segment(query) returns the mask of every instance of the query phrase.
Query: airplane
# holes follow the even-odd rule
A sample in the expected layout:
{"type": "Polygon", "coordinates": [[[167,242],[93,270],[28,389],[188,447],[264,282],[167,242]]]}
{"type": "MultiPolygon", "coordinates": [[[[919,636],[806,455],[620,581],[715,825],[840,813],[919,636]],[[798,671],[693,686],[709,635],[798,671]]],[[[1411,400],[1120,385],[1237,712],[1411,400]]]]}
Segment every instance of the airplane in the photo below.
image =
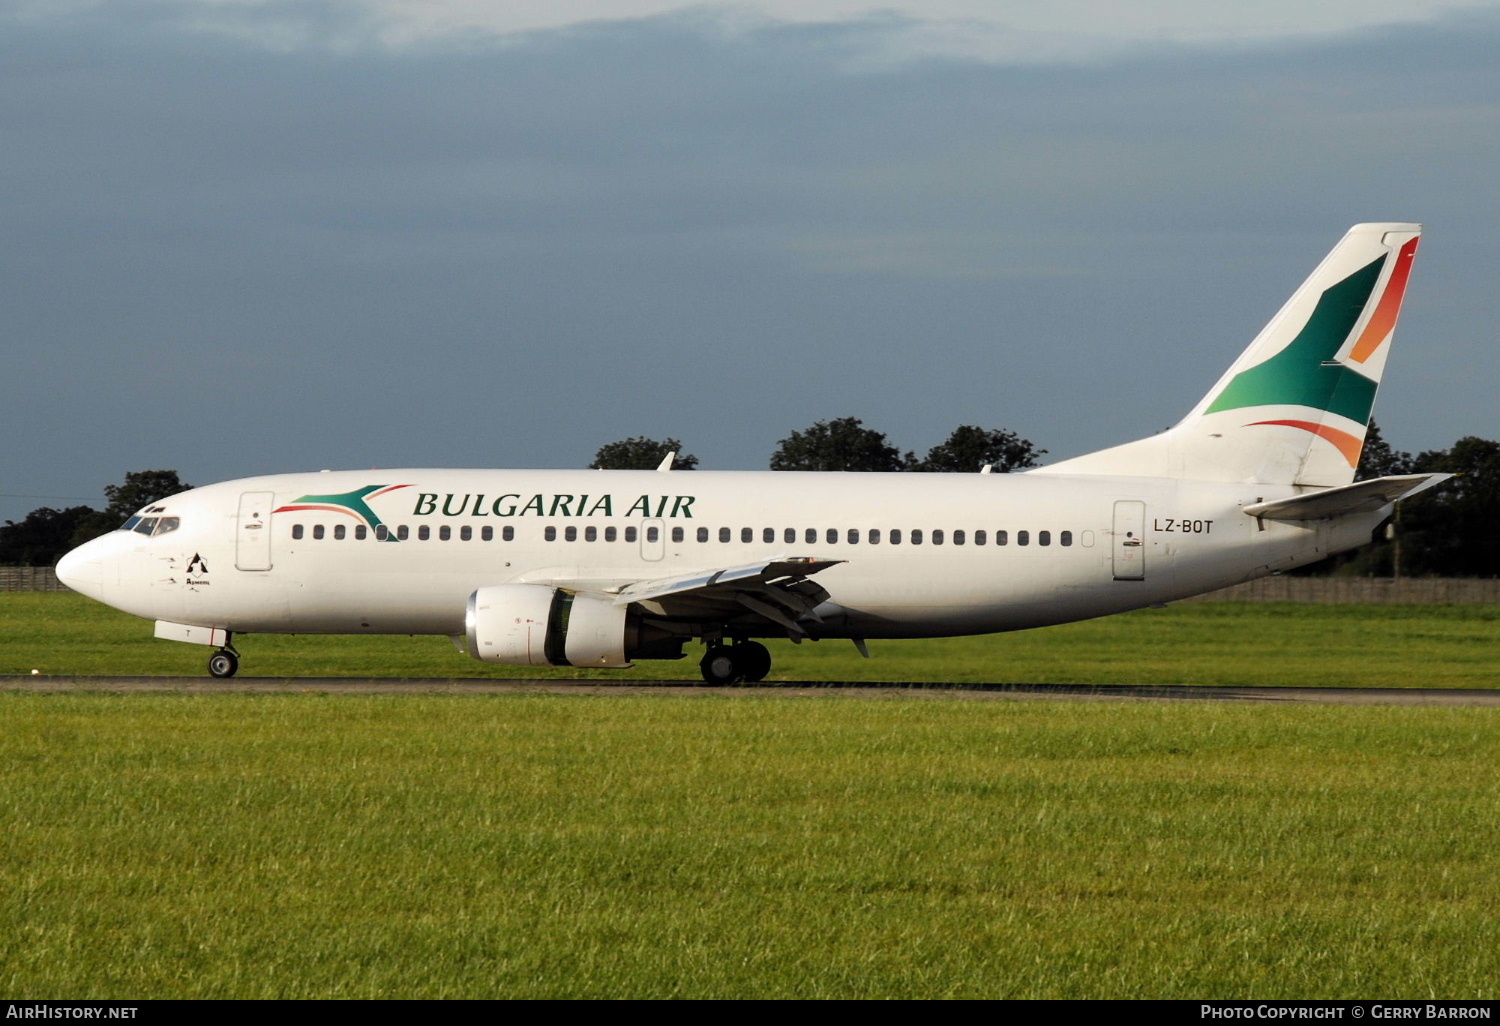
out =
{"type": "Polygon", "coordinates": [[[152,502],[114,531],[65,554],[56,574],[71,589],[155,623],[155,637],[212,646],[208,672],[223,679],[238,671],[237,635],[262,633],[446,635],[474,659],[496,664],[624,668],[639,660],[680,659],[691,642],[703,642],[702,677],[712,686],[764,680],[772,666],[763,638],[850,639],[867,657],[869,640],[986,634],[1065,623],[1166,603],[1314,562],[1367,543],[1403,500],[1452,475],[1416,474],[1353,481],[1421,231],[1419,223],[1367,223],[1352,228],[1194,408],[1163,433],[1021,473],[926,474],[672,471],[670,455],[656,471],[419,469],[293,473],[223,482],[152,502]]]}

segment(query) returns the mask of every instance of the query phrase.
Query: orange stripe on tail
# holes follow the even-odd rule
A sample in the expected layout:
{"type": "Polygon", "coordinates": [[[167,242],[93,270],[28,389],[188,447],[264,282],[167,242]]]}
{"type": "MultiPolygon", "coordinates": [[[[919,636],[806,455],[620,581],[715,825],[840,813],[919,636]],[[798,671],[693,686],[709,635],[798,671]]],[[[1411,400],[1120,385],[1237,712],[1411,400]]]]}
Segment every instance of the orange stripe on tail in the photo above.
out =
{"type": "Polygon", "coordinates": [[[1350,359],[1363,364],[1390,335],[1395,326],[1403,299],[1419,238],[1413,238],[1402,246],[1396,258],[1396,263],[1386,287],[1376,309],[1350,354],[1350,359]]]}
{"type": "Polygon", "coordinates": [[[1363,440],[1343,431],[1321,424],[1298,420],[1271,420],[1273,421],[1254,422],[1245,426],[1288,426],[1308,431],[1330,442],[1340,451],[1352,468],[1357,466],[1363,444],[1363,440]]]}

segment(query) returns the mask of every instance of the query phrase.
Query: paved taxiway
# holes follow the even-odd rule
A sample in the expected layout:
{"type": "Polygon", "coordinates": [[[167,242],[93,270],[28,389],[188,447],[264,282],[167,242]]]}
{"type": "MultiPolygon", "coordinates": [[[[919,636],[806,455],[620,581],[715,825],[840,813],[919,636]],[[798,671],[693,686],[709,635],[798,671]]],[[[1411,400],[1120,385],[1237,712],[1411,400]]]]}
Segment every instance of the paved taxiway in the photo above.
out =
{"type": "Polygon", "coordinates": [[[841,682],[777,682],[721,688],[680,681],[522,680],[459,678],[394,679],[368,678],[292,678],[238,677],[224,681],[203,677],[0,675],[0,690],[47,692],[301,693],[358,694],[485,694],[498,693],[703,696],[737,694],[801,696],[834,695],[853,697],[916,697],[932,699],[1006,699],[1243,701],[1348,704],[1460,706],[1500,706],[1500,690],[1087,685],[1033,684],[953,684],[841,682]]]}

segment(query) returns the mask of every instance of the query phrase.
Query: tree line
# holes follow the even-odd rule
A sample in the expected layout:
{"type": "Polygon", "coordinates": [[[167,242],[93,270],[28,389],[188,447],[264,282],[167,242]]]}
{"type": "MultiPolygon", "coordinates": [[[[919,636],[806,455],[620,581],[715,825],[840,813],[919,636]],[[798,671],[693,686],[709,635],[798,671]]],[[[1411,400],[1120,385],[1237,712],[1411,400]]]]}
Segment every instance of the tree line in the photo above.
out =
{"type": "MultiPolygon", "coordinates": [[[[1358,468],[1357,479],[1413,473],[1450,472],[1458,477],[1399,506],[1393,521],[1376,531],[1374,544],[1305,569],[1301,573],[1359,576],[1415,576],[1500,577],[1500,442],[1467,435],[1448,448],[1412,453],[1392,449],[1372,421],[1358,468]]],[[[962,425],[922,457],[902,449],[855,417],[821,421],[780,441],[769,461],[769,469],[786,471],[977,472],[986,465],[1001,473],[1037,467],[1046,450],[1010,431],[962,425]]],[[[172,470],[127,472],[122,483],[105,487],[106,507],[37,508],[20,521],[0,524],[0,566],[51,566],[69,549],[117,528],[126,518],[148,504],[191,487],[172,470]]],[[[591,469],[655,469],[672,453],[674,470],[697,470],[700,461],[678,439],[637,436],[606,444],[596,452],[591,469]]]]}
{"type": "MultiPolygon", "coordinates": [[[[847,417],[819,422],[780,441],[768,464],[773,471],[933,472],[978,472],[987,464],[1000,473],[1033,468],[1047,451],[1011,431],[966,425],[956,428],[945,441],[932,448],[920,459],[911,451],[902,452],[884,433],[865,427],[859,418],[847,417]]],[[[604,445],[597,452],[590,469],[656,469],[669,453],[674,453],[673,470],[697,469],[698,457],[683,452],[681,443],[674,437],[659,441],[645,437],[633,437],[604,445]]]]}

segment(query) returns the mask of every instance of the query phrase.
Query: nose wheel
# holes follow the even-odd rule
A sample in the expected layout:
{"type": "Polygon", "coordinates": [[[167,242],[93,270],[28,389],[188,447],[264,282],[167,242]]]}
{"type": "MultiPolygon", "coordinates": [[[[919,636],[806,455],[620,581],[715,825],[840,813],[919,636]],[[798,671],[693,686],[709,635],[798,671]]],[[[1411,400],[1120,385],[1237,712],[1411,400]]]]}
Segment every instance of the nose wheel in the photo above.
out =
{"type": "Polygon", "coordinates": [[[215,652],[208,661],[208,668],[211,675],[216,678],[229,678],[235,675],[238,669],[239,662],[237,654],[228,648],[215,652]]]}
{"type": "Polygon", "coordinates": [[[762,645],[753,641],[743,641],[733,645],[712,644],[699,665],[706,684],[722,686],[743,682],[753,683],[763,680],[770,670],[772,662],[769,651],[762,645]]]}

